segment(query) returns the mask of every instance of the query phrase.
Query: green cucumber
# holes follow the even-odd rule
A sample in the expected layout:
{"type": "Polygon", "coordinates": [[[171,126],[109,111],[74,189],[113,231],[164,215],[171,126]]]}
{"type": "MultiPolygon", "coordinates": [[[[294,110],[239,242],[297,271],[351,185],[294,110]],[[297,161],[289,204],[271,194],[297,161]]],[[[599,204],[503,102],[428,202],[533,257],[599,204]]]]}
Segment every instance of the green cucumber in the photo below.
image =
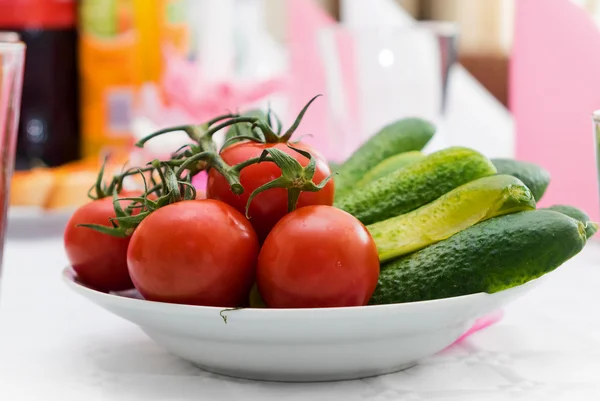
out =
{"type": "Polygon", "coordinates": [[[374,224],[367,227],[377,246],[379,257],[382,262],[413,252],[445,239],[481,221],[494,217],[519,211],[534,210],[537,205],[529,189],[519,180],[513,176],[503,175],[495,175],[478,179],[458,187],[432,202],[408,213],[383,221],[374,224]]]}
{"type": "Polygon", "coordinates": [[[493,164],[496,166],[499,174],[506,174],[514,176],[520,179],[531,191],[537,202],[541,199],[545,192],[550,182],[550,175],[548,171],[542,167],[536,164],[528,162],[510,159],[504,159],[499,158],[495,159],[491,159],[493,164]]]}
{"type": "Polygon", "coordinates": [[[357,182],[356,187],[360,188],[371,182],[383,177],[391,173],[423,159],[426,155],[419,151],[410,151],[408,152],[404,152],[386,159],[365,174],[362,179],[357,182]]]}
{"type": "Polygon", "coordinates": [[[329,161],[328,163],[330,168],[332,172],[334,172],[338,171],[341,165],[342,164],[336,163],[338,162],[333,162],[329,161]]]}
{"type": "Polygon", "coordinates": [[[435,133],[435,127],[430,123],[424,120],[416,118],[406,118],[386,126],[368,140],[341,165],[335,178],[336,198],[341,197],[353,190],[357,181],[361,179],[370,170],[386,159],[397,154],[409,151],[420,150],[428,143],[435,133]]]}
{"type": "Polygon", "coordinates": [[[370,183],[341,199],[335,201],[334,206],[346,211],[367,225],[409,212],[431,202],[455,188],[478,178],[494,175],[496,170],[492,163],[484,156],[472,149],[457,147],[452,147],[430,154],[422,160],[370,183]]]}
{"type": "Polygon", "coordinates": [[[554,205],[544,209],[547,210],[551,210],[562,213],[568,216],[580,221],[586,225],[586,235],[588,239],[592,237],[598,230],[598,224],[591,222],[590,218],[588,214],[582,210],[573,206],[567,205],[554,205]]]}
{"type": "Polygon", "coordinates": [[[470,227],[447,239],[416,252],[383,265],[378,285],[370,301],[371,305],[419,301],[451,297],[483,292],[492,293],[523,284],[555,269],[582,250],[586,242],[585,228],[583,223],[557,212],[545,210],[537,210],[516,213],[493,218],[470,227]]]}

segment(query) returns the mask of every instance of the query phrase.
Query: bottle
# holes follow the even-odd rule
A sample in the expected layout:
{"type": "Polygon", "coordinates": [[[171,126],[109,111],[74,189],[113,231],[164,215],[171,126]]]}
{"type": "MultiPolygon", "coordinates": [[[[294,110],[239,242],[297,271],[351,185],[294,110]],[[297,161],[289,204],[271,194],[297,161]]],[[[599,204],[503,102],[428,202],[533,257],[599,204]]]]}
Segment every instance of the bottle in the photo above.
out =
{"type": "Polygon", "coordinates": [[[16,169],[21,170],[39,166],[57,166],[79,158],[79,124],[76,15],[76,0],[0,0],[0,30],[17,32],[27,47],[19,128],[18,133],[16,159],[16,169]]]}

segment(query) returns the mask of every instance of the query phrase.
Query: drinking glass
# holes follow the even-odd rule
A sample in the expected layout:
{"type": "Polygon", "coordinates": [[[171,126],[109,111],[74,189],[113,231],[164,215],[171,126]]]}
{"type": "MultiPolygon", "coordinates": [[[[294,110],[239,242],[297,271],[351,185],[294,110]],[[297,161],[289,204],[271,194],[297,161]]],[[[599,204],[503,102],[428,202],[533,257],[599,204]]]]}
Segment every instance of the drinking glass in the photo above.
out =
{"type": "Polygon", "coordinates": [[[457,27],[450,22],[429,22],[425,21],[404,26],[348,27],[341,25],[321,30],[318,35],[318,45],[325,74],[326,92],[330,120],[328,142],[320,145],[331,158],[333,148],[340,152],[332,158],[342,160],[350,154],[363,142],[385,125],[404,117],[421,117],[438,125],[438,133],[435,137],[437,148],[443,147],[448,141],[439,131],[445,109],[449,74],[456,60],[457,27]]]}
{"type": "Polygon", "coordinates": [[[14,160],[16,141],[16,135],[19,117],[25,52],[25,45],[18,38],[17,34],[6,32],[0,32],[0,170],[0,276],[2,269],[2,262],[4,246],[4,236],[6,228],[6,216],[11,178],[14,166],[14,160]]]}
{"type": "Polygon", "coordinates": [[[594,136],[596,163],[597,179],[599,190],[600,195],[600,110],[593,111],[593,114],[594,136]]]}

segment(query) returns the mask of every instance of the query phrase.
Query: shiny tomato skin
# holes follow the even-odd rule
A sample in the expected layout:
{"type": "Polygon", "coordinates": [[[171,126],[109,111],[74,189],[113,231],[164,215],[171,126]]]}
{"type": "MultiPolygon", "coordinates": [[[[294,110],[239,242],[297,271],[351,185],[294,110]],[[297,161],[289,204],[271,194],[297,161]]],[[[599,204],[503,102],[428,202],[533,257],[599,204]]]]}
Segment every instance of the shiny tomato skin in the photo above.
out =
{"type": "Polygon", "coordinates": [[[108,220],[115,215],[112,198],[111,197],[93,201],[84,205],[77,209],[68,222],[64,234],[64,244],[68,259],[81,282],[101,291],[119,291],[133,288],[133,284],[129,276],[126,260],[127,248],[131,237],[121,238],[101,233],[89,228],[77,227],[78,224],[97,224],[112,227],[108,220]]]}
{"type": "Polygon", "coordinates": [[[234,307],[247,303],[250,290],[255,280],[255,271],[259,245],[256,235],[249,221],[240,213],[232,207],[222,202],[213,200],[189,200],[175,203],[158,209],[143,220],[132,236],[127,256],[129,272],[135,286],[143,297],[148,300],[164,302],[207,306],[234,307]]]}
{"type": "MultiPolygon", "coordinates": [[[[281,176],[281,169],[272,162],[265,162],[258,164],[252,165],[242,170],[240,180],[245,192],[240,196],[233,193],[224,177],[213,168],[209,173],[207,184],[207,197],[225,202],[245,214],[246,204],[251,193],[260,186],[281,176]]],[[[279,188],[274,188],[261,193],[253,199],[249,211],[250,220],[260,240],[263,241],[273,227],[287,212],[287,190],[279,188]]],[[[266,148],[274,147],[290,155],[300,162],[301,166],[306,166],[309,160],[283,143],[271,144],[264,144],[247,141],[243,141],[230,146],[221,152],[221,156],[228,165],[235,165],[252,158],[259,157],[266,148]]],[[[312,205],[333,205],[334,183],[331,179],[322,190],[315,192],[304,192],[300,195],[297,208],[312,205]]],[[[329,175],[331,171],[325,159],[313,149],[299,143],[293,146],[310,152],[316,160],[316,170],[313,180],[314,184],[318,184],[329,175]]]]}
{"type": "Polygon", "coordinates": [[[257,282],[260,293],[268,306],[274,308],[307,308],[361,306],[367,304],[377,284],[379,273],[379,260],[376,246],[365,226],[348,213],[330,206],[307,206],[288,214],[280,220],[265,240],[260,253],[257,270],[257,282]]]}

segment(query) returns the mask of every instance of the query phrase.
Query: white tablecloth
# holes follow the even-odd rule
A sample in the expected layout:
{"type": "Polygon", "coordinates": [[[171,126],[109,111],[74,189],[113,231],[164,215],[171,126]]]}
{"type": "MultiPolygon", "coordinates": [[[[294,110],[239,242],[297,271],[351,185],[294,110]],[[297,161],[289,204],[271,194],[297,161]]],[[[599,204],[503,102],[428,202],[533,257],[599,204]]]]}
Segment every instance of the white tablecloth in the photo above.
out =
{"type": "Polygon", "coordinates": [[[531,292],[508,307],[501,322],[404,372],[368,379],[335,383],[297,384],[257,382],[231,379],[204,372],[160,349],[135,326],[99,308],[73,293],[61,282],[60,271],[67,262],[60,240],[12,240],[7,242],[0,308],[0,400],[5,401],[83,401],[258,400],[262,401],[375,400],[487,401],[500,400],[600,400],[600,319],[597,314],[600,303],[600,244],[590,244],[580,255],[549,276],[531,292]]]}

